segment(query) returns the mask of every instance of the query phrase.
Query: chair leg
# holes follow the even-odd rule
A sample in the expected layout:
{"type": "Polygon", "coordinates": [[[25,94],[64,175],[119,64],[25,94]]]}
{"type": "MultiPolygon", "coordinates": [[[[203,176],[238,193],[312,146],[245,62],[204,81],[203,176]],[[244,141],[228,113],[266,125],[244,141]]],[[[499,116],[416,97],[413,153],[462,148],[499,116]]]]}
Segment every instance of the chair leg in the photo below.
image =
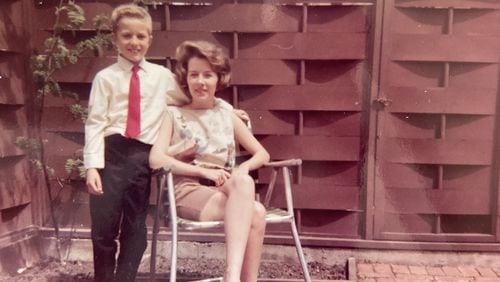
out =
{"type": "Polygon", "coordinates": [[[174,282],[176,281],[177,263],[177,244],[178,240],[177,235],[178,237],[177,230],[177,225],[175,224],[171,226],[172,230],[171,253],[170,275],[170,282],[174,282]]]}
{"type": "Polygon", "coordinates": [[[304,275],[304,281],[309,282],[311,282],[311,278],[308,269],[303,250],[301,244],[297,228],[295,222],[292,220],[290,223],[293,237],[295,242],[296,249],[304,275]]]}
{"type": "Polygon", "coordinates": [[[157,241],[159,230],[159,221],[162,210],[161,206],[162,204],[162,191],[161,186],[159,186],[156,204],[156,208],[155,213],[152,234],[151,252],[150,263],[150,281],[155,281],[156,269],[156,261],[157,245],[157,241]]]}
{"type": "Polygon", "coordinates": [[[154,281],[155,276],[156,272],[156,258],[157,238],[157,234],[154,229],[155,229],[156,224],[157,224],[155,219],[153,230],[152,239],[151,251],[150,262],[150,281],[154,281]]]}
{"type": "Polygon", "coordinates": [[[174,189],[172,173],[170,170],[167,174],[166,183],[167,190],[164,192],[168,193],[169,205],[169,214],[171,230],[172,237],[171,246],[171,254],[170,277],[170,282],[176,282],[177,262],[178,227],[177,222],[177,215],[175,203],[175,196],[173,190],[174,189]]]}

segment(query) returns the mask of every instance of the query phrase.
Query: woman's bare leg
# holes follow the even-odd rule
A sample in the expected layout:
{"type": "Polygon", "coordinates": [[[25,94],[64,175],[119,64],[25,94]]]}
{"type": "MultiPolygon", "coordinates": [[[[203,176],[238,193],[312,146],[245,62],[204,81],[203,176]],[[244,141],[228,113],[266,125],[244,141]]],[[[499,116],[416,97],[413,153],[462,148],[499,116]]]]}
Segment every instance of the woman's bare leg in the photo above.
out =
{"type": "Polygon", "coordinates": [[[246,248],[253,216],[254,212],[254,206],[255,191],[253,179],[246,175],[239,175],[235,178],[234,174],[229,181],[228,186],[228,198],[226,205],[224,221],[226,240],[226,251],[227,265],[225,277],[225,282],[240,281],[241,272],[246,248]]]}
{"type": "Polygon", "coordinates": [[[221,189],[226,195],[227,199],[223,199],[218,194],[213,196],[201,212],[200,216],[200,220],[204,220],[219,219],[214,217],[218,217],[221,213],[221,204],[225,204],[223,209],[224,219],[224,226],[226,238],[226,272],[224,276],[224,281],[229,282],[240,281],[241,272],[253,217],[255,212],[254,206],[255,190],[253,179],[247,175],[233,175],[221,189]]]}
{"type": "Polygon", "coordinates": [[[264,206],[258,202],[254,202],[254,214],[252,219],[252,223],[248,239],[242,268],[241,279],[242,282],[253,282],[257,281],[263,245],[266,224],[265,220],[265,216],[266,212],[264,206]]]}

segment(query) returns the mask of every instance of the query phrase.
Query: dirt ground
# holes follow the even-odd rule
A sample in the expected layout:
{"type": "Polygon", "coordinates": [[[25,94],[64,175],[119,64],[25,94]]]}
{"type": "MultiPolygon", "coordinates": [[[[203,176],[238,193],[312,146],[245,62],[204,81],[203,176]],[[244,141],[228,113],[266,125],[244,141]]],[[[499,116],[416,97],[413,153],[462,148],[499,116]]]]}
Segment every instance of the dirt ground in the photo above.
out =
{"type": "MultiPolygon", "coordinates": [[[[54,282],[93,281],[93,267],[91,262],[79,262],[71,261],[63,264],[52,260],[43,262],[35,266],[25,269],[19,269],[17,274],[0,273],[0,282],[25,282],[29,281],[34,282],[54,282]]],[[[224,262],[220,260],[212,259],[179,259],[178,264],[178,273],[179,281],[186,281],[204,278],[221,276],[223,270],[224,262]]],[[[279,262],[262,262],[260,272],[260,277],[267,278],[278,278],[285,279],[302,278],[302,272],[300,266],[279,262]]],[[[325,265],[314,262],[309,264],[310,273],[313,279],[332,280],[337,280],[346,279],[346,271],[344,265],[325,265]]],[[[168,281],[167,276],[167,267],[168,263],[160,261],[158,264],[157,276],[163,278],[159,278],[155,281],[168,281]]],[[[140,272],[137,281],[148,281],[147,277],[148,273],[140,272]]]]}

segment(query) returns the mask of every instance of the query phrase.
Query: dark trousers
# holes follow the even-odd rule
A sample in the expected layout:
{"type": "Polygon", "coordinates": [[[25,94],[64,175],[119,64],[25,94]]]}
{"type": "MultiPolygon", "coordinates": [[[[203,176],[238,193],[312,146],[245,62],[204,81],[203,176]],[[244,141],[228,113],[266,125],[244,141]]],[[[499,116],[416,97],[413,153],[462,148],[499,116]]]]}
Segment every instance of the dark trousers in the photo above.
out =
{"type": "Polygon", "coordinates": [[[90,195],[91,229],[91,234],[93,246],[94,260],[95,281],[101,282],[121,282],[134,281],[143,254],[147,245],[147,231],[145,222],[149,204],[151,171],[148,164],[148,157],[151,146],[133,139],[128,139],[120,135],[112,135],[105,138],[105,168],[99,171],[103,187],[103,195],[90,195]],[[116,240],[119,234],[120,247],[118,261],[116,262],[117,245],[116,240]]]}

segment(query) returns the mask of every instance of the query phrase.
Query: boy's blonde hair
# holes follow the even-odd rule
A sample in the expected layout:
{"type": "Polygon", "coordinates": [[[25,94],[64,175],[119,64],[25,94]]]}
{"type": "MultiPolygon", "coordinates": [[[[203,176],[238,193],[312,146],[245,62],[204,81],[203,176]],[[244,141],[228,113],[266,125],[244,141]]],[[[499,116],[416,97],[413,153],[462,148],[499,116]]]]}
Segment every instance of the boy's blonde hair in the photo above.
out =
{"type": "MultiPolygon", "coordinates": [[[[190,59],[195,57],[198,58],[206,59],[210,65],[212,69],[218,76],[217,91],[228,86],[229,86],[231,75],[231,68],[228,56],[224,52],[220,47],[210,42],[204,41],[185,41],[179,45],[176,50],[176,58],[177,62],[175,68],[175,72],[178,83],[182,88],[187,87],[187,83],[188,63],[190,59]]],[[[189,91],[186,90],[186,94],[191,98],[189,91]]]]}
{"type": "Polygon", "coordinates": [[[152,31],[152,19],[150,15],[146,9],[137,5],[133,4],[124,4],[117,7],[112,11],[111,18],[112,30],[114,34],[118,28],[119,21],[124,18],[134,18],[144,20],[148,26],[148,31],[151,35],[152,31]]]}

